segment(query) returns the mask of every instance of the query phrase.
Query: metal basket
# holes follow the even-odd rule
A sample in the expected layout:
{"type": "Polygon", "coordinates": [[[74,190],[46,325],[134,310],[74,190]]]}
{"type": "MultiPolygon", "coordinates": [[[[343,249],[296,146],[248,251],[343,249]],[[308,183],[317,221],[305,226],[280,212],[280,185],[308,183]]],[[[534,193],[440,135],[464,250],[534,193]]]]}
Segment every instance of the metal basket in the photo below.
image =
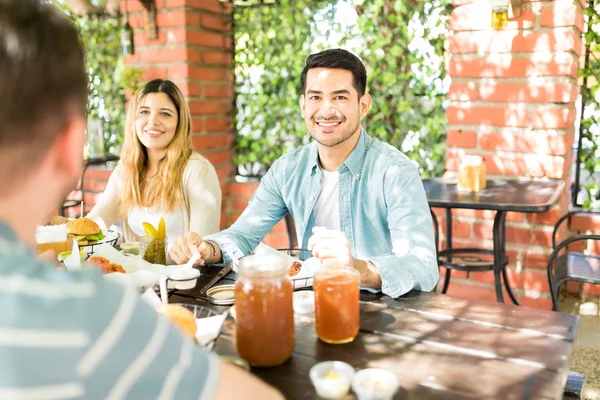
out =
{"type": "Polygon", "coordinates": [[[83,245],[80,246],[80,249],[84,250],[88,255],[89,256],[93,255],[96,247],[104,244],[107,243],[114,247],[115,247],[117,242],[120,237],[121,236],[119,232],[110,230],[109,229],[107,237],[110,236],[115,236],[108,239],[110,240],[105,240],[106,238],[96,243],[89,244],[83,245]]]}
{"type": "MultiPolygon", "coordinates": [[[[186,308],[192,312],[197,320],[199,319],[206,318],[214,316],[222,315],[222,314],[208,307],[200,305],[188,303],[176,303],[179,305],[186,308]]],[[[214,346],[216,341],[220,335],[222,329],[221,325],[221,329],[215,338],[214,338],[205,345],[203,346],[211,350],[214,346]]]]}
{"type": "MultiPolygon", "coordinates": [[[[288,248],[286,249],[277,249],[278,251],[295,258],[301,261],[304,261],[312,256],[312,254],[309,250],[305,249],[296,249],[288,248]]],[[[290,279],[292,282],[294,290],[302,288],[313,285],[313,277],[300,278],[296,278],[292,277],[290,279]]]]}

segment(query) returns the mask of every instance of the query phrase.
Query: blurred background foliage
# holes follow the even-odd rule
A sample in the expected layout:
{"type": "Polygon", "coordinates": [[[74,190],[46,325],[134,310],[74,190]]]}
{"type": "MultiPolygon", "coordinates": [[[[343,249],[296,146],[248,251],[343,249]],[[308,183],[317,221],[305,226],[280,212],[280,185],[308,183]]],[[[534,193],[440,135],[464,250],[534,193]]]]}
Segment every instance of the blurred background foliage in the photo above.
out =
{"type": "Polygon", "coordinates": [[[141,70],[125,66],[121,48],[120,36],[121,22],[119,18],[105,18],[83,17],[74,15],[65,4],[64,0],[51,0],[72,19],[80,32],[82,41],[86,54],[86,64],[89,76],[89,90],[88,117],[102,120],[105,152],[119,154],[122,146],[126,112],[126,91],[134,92],[140,85],[141,70]]]}
{"type": "Polygon", "coordinates": [[[280,155],[305,143],[310,139],[299,111],[300,73],[309,54],[333,47],[342,47],[359,56],[368,68],[368,89],[373,99],[373,105],[363,124],[369,134],[393,145],[410,157],[420,170],[422,177],[439,176],[444,173],[446,126],[444,109],[449,82],[444,67],[445,42],[448,36],[448,24],[451,4],[449,0],[415,1],[374,0],[354,1],[282,0],[274,4],[233,7],[235,45],[234,70],[236,90],[236,163],[241,174],[251,176],[261,175],[280,155]]]}
{"type": "Polygon", "coordinates": [[[584,34],[585,50],[585,61],[578,74],[583,78],[581,87],[582,115],[579,133],[580,137],[576,162],[576,174],[573,193],[573,205],[588,208],[600,208],[600,187],[598,181],[600,170],[600,86],[598,79],[600,75],[600,0],[590,0],[584,11],[587,24],[587,28],[584,34]]]}

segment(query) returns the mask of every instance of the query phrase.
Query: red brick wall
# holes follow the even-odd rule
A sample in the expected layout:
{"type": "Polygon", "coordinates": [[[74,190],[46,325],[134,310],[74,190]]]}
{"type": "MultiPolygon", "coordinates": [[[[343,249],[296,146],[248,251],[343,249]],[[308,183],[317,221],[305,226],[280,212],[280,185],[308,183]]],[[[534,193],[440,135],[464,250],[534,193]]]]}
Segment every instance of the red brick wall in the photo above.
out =
{"type": "MultiPolygon", "coordinates": [[[[217,0],[156,0],[158,34],[155,40],[147,39],[144,32],[144,16],[142,3],[138,0],[121,0],[121,10],[129,10],[129,22],[134,30],[135,54],[126,57],[126,65],[142,69],[144,81],[156,78],[170,79],[175,82],[188,99],[193,120],[193,148],[209,159],[215,167],[220,178],[223,196],[222,228],[230,226],[244,209],[256,186],[252,184],[246,185],[233,182],[234,173],[232,144],[234,137],[232,124],[233,92],[232,59],[233,49],[230,22],[230,16],[227,12],[228,5],[217,0]]],[[[102,192],[111,173],[111,168],[92,168],[86,173],[85,188],[102,192]]],[[[287,237],[284,223],[280,222],[265,239],[266,243],[275,247],[287,247],[287,237]]],[[[88,212],[98,199],[96,194],[85,194],[85,207],[88,212]]]]}
{"type": "MultiPolygon", "coordinates": [[[[462,155],[475,154],[484,156],[489,178],[552,178],[565,180],[565,190],[557,205],[545,214],[529,214],[509,213],[507,217],[507,250],[509,257],[508,275],[511,284],[523,305],[550,309],[546,264],[551,248],[552,229],[559,216],[566,212],[569,200],[568,188],[576,114],[575,103],[578,92],[577,73],[582,48],[583,6],[578,0],[542,1],[523,1],[519,18],[511,18],[506,28],[498,30],[490,29],[491,7],[487,0],[454,0],[455,8],[451,17],[451,27],[454,31],[449,43],[450,56],[447,66],[452,82],[448,95],[447,119],[449,124],[446,167],[450,176],[457,172],[462,155]]],[[[492,247],[493,212],[461,210],[453,213],[453,246],[458,247],[492,247]]],[[[495,301],[492,272],[454,273],[448,292],[454,295],[495,301]]],[[[438,212],[440,223],[444,224],[443,212],[438,212]]]]}

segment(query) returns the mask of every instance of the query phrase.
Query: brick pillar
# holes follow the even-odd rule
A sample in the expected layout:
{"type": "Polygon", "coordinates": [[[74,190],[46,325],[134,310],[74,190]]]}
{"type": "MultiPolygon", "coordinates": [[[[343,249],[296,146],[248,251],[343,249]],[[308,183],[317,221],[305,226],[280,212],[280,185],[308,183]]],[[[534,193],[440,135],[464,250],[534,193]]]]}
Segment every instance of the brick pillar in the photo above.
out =
{"type": "Polygon", "coordinates": [[[157,38],[153,40],[147,39],[144,30],[145,23],[142,2],[138,0],[121,0],[121,10],[128,9],[130,16],[130,23],[134,30],[135,55],[126,56],[126,63],[130,66],[143,69],[145,81],[156,78],[170,79],[175,82],[188,99],[193,120],[193,148],[201,153],[213,163],[223,184],[228,182],[233,170],[231,145],[233,137],[231,111],[232,113],[233,80],[231,71],[232,55],[232,42],[230,18],[227,12],[228,5],[217,0],[156,0],[157,14],[156,22],[158,29],[157,38]]]}
{"type": "MultiPolygon", "coordinates": [[[[510,260],[508,270],[511,283],[522,304],[536,307],[551,308],[545,267],[550,252],[552,227],[560,215],[567,210],[569,199],[569,173],[573,160],[572,150],[578,90],[577,74],[582,47],[583,6],[578,0],[540,1],[523,0],[520,17],[510,19],[507,28],[491,30],[491,7],[488,0],[454,0],[455,8],[451,17],[451,28],[454,32],[450,39],[448,69],[452,82],[448,95],[450,103],[447,109],[448,129],[446,167],[450,175],[457,171],[462,155],[474,154],[484,156],[489,178],[552,178],[565,180],[565,190],[558,204],[546,214],[529,214],[509,213],[507,217],[507,250],[510,260]]],[[[494,213],[468,210],[455,211],[453,244],[457,247],[482,246],[492,249],[492,226],[494,213]]],[[[494,300],[492,272],[463,274],[454,272],[449,294],[494,300]]]]}
{"type": "MultiPolygon", "coordinates": [[[[176,83],[188,100],[193,120],[193,148],[205,156],[216,168],[223,192],[223,215],[228,214],[230,185],[234,170],[232,162],[233,156],[232,145],[234,137],[232,122],[233,92],[233,79],[231,69],[233,49],[228,5],[217,0],[156,0],[157,13],[156,22],[158,30],[156,39],[147,39],[144,29],[145,25],[144,9],[141,0],[121,0],[121,10],[128,10],[130,24],[134,30],[135,53],[125,58],[126,65],[142,69],[144,81],[156,78],[170,79],[176,83]]],[[[103,168],[90,168],[86,176],[85,188],[102,191],[111,172],[103,168]]],[[[86,194],[85,201],[87,212],[95,203],[97,194],[86,194]]],[[[222,227],[228,226],[227,219],[222,217],[222,227]]]]}

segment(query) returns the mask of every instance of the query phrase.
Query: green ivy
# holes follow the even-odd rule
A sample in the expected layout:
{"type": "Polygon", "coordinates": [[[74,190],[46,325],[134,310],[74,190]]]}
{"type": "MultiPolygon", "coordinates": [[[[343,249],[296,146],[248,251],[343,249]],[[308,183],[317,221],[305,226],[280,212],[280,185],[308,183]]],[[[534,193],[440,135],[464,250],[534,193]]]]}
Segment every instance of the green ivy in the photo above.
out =
{"type": "Polygon", "coordinates": [[[72,14],[62,0],[54,0],[54,3],[70,16],[80,33],[80,37],[86,53],[86,65],[89,75],[89,90],[88,117],[100,119],[103,124],[105,152],[119,154],[122,146],[126,112],[126,90],[135,91],[140,84],[141,70],[126,67],[121,50],[120,37],[121,24],[118,18],[89,18],[79,17],[72,14]]]}
{"type": "Polygon", "coordinates": [[[579,72],[580,76],[585,80],[585,84],[581,86],[581,93],[584,110],[581,122],[580,133],[582,137],[582,145],[580,149],[579,159],[581,171],[580,183],[592,181],[582,187],[587,195],[581,206],[588,208],[600,208],[600,187],[594,175],[600,172],[600,86],[598,79],[600,72],[600,25],[600,2],[591,0],[588,7],[583,10],[587,21],[587,29],[584,35],[586,46],[586,62],[579,72]]]}
{"type": "Polygon", "coordinates": [[[447,85],[443,59],[449,12],[449,0],[403,2],[388,0],[373,0],[349,3],[325,1],[282,1],[278,4],[266,6],[234,7],[236,102],[237,107],[236,122],[235,162],[247,174],[261,174],[282,154],[311,140],[299,112],[300,73],[309,54],[332,47],[344,47],[358,55],[365,62],[368,72],[368,90],[373,98],[373,105],[364,123],[368,133],[398,147],[413,160],[424,177],[441,175],[444,171],[446,120],[444,112],[447,85]],[[336,11],[343,6],[351,6],[357,15],[355,24],[348,24],[336,17],[336,11]]]}

